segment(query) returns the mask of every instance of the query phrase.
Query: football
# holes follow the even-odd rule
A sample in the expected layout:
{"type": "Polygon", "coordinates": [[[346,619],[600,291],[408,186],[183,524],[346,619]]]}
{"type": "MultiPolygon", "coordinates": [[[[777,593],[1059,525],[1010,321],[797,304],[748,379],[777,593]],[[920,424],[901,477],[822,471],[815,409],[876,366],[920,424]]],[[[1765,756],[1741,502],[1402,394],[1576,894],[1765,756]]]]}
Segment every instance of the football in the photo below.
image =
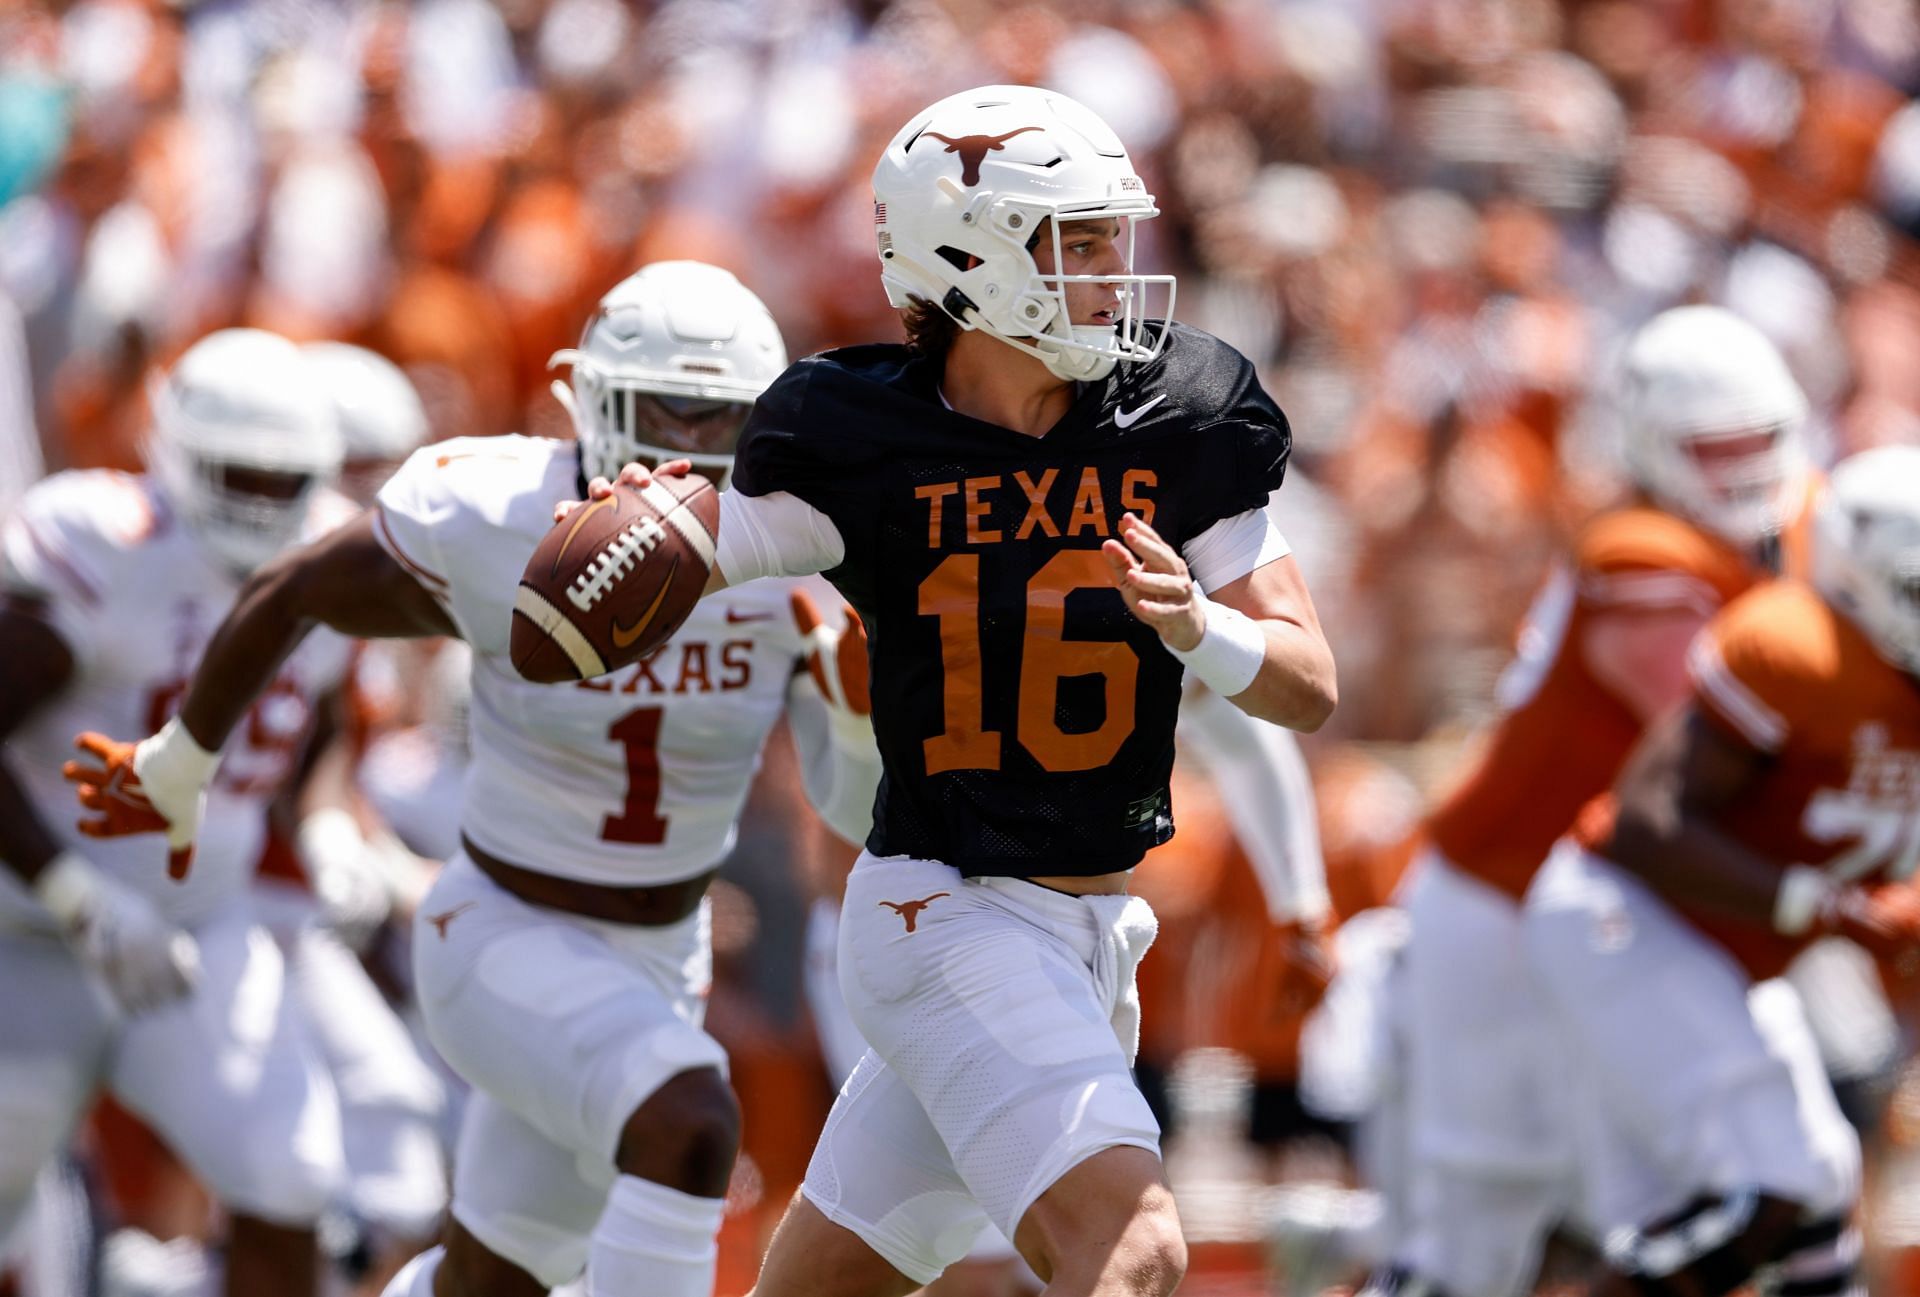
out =
{"type": "Polygon", "coordinates": [[[678,629],[698,601],[713,566],[719,513],[718,494],[711,481],[697,474],[659,476],[643,489],[617,483],[611,495],[577,510],[550,529],[528,561],[517,592],[510,639],[510,658],[521,677],[539,683],[562,683],[595,677],[633,662],[656,650],[678,629]]]}

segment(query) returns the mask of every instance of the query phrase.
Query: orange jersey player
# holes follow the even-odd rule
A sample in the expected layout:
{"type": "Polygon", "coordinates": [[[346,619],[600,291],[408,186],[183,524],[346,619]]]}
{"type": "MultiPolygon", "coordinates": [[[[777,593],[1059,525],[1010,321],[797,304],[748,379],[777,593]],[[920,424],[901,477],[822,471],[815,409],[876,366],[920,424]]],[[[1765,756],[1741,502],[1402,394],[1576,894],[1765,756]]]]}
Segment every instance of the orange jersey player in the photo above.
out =
{"type": "Polygon", "coordinates": [[[1686,645],[1715,610],[1783,565],[1801,566],[1807,478],[1799,437],[1805,400],[1773,346],[1751,326],[1718,307],[1684,307],[1660,315],[1631,340],[1621,374],[1627,457],[1640,493],[1636,505],[1595,519],[1539,595],[1498,693],[1504,712],[1480,762],[1426,823],[1429,844],[1401,892],[1412,925],[1406,960],[1410,1209],[1385,1286],[1413,1277],[1457,1297],[1513,1297],[1528,1290],[1545,1234],[1571,1208],[1572,1155],[1551,1029],[1521,956],[1519,905],[1535,873],[1586,802],[1608,787],[1648,720],[1684,693],[1686,645]]]}
{"type": "Polygon", "coordinates": [[[1819,935],[1849,936],[1898,972],[1911,973],[1920,951],[1920,895],[1909,879],[1920,852],[1920,454],[1920,449],[1890,448],[1859,455],[1837,468],[1814,525],[1814,587],[1772,582],[1734,601],[1698,639],[1690,656],[1692,696],[1688,707],[1650,731],[1621,775],[1616,799],[1599,800],[1541,873],[1526,902],[1527,955],[1566,1029],[1594,1127],[1607,1131],[1605,1152],[1583,1167],[1583,1190],[1615,1235],[1608,1261],[1649,1293],[1727,1292],[1762,1271],[1788,1276],[1801,1297],[1839,1297],[1859,1290],[1849,1215],[1858,1192],[1859,1146],[1837,1107],[1796,996],[1774,976],[1819,935]]]}

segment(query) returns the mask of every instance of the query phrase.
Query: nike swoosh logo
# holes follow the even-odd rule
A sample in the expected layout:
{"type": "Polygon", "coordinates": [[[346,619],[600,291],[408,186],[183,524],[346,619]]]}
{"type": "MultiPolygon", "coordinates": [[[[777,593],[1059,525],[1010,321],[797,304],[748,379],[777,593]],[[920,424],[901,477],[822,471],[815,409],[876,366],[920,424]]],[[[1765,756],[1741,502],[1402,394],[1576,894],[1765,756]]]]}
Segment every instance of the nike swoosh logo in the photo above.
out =
{"type": "Polygon", "coordinates": [[[1129,412],[1116,409],[1113,415],[1113,422],[1116,427],[1123,430],[1130,427],[1161,401],[1165,399],[1166,394],[1162,393],[1153,397],[1144,404],[1129,412]]]}
{"type": "Polygon", "coordinates": [[[573,523],[554,558],[550,576],[557,576],[569,546],[587,520],[601,509],[611,507],[618,509],[616,496],[608,496],[591,504],[576,512],[573,523]]]}
{"type": "Polygon", "coordinates": [[[726,620],[728,624],[741,624],[774,620],[774,613],[741,613],[730,607],[726,611],[726,620]]]}
{"type": "Polygon", "coordinates": [[[643,615],[628,627],[622,628],[616,621],[611,628],[611,637],[616,647],[624,649],[641,636],[655,616],[672,585],[680,556],[675,555],[666,577],[662,582],[654,599],[643,615]]]}

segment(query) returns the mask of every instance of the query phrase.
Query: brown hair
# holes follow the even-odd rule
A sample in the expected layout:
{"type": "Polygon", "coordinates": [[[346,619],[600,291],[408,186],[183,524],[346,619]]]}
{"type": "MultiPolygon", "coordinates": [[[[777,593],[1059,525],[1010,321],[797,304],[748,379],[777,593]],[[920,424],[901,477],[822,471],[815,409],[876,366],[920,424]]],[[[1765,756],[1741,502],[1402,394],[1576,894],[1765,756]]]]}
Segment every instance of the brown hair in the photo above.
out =
{"type": "Polygon", "coordinates": [[[916,355],[934,361],[943,361],[954,340],[961,331],[961,326],[936,304],[915,296],[901,314],[908,349],[916,355]]]}

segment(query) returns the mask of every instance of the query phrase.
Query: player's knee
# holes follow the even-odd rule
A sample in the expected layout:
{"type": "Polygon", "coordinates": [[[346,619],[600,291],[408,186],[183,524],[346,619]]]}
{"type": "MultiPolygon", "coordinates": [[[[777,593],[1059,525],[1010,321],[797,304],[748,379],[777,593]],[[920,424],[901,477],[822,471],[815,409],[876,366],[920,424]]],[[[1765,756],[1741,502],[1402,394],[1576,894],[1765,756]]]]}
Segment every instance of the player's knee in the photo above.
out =
{"type": "Polygon", "coordinates": [[[616,1159],[618,1170],[695,1196],[720,1197],[725,1194],[740,1140],[741,1114],[734,1093],[717,1070],[703,1069],[677,1074],[637,1108],[624,1127],[616,1159]]]}
{"type": "Polygon", "coordinates": [[[1749,1190],[1730,1194],[1700,1195],[1679,1211],[1642,1230],[1627,1232],[1607,1245],[1608,1262],[1644,1297],[1723,1297],[1744,1285],[1761,1266],[1771,1263],[1795,1239],[1803,1212],[1797,1204],[1749,1190]]]}

